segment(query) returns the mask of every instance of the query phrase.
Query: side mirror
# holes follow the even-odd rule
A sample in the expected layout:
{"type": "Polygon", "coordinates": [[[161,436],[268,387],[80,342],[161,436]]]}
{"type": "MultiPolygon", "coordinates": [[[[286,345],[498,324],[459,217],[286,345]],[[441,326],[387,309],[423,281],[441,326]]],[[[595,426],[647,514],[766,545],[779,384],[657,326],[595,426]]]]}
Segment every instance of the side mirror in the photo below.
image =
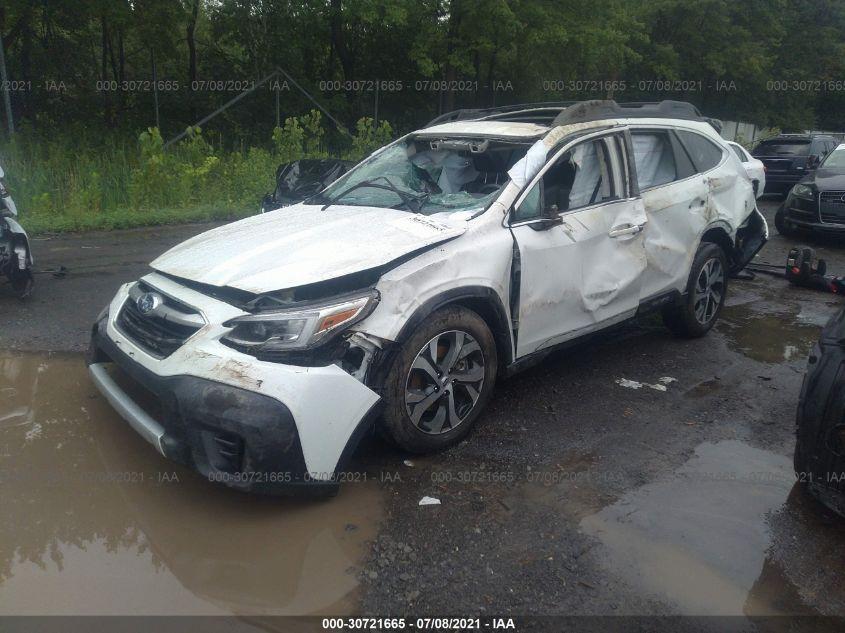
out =
{"type": "Polygon", "coordinates": [[[807,169],[815,169],[820,164],[821,160],[819,155],[809,155],[807,162],[807,169]]]}

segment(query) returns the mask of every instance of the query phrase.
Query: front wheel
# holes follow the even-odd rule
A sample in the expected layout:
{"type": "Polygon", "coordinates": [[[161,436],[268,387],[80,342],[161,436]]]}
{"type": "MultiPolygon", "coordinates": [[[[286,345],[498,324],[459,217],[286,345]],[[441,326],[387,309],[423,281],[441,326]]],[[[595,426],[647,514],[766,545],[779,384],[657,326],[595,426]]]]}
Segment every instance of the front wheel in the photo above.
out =
{"type": "Polygon", "coordinates": [[[25,299],[31,295],[34,285],[34,279],[31,270],[27,269],[23,270],[13,269],[9,274],[9,281],[11,285],[13,293],[20,299],[25,299]]]}
{"type": "Polygon", "coordinates": [[[666,308],[663,313],[664,324],[676,335],[690,338],[701,337],[709,331],[717,319],[726,300],[728,283],[728,263],[724,252],[718,245],[711,243],[703,243],[699,248],[693,261],[687,286],[686,295],[680,303],[666,308]]]}
{"type": "Polygon", "coordinates": [[[400,447],[410,452],[421,453],[436,451],[457,443],[469,432],[492,395],[498,363],[495,341],[488,326],[478,314],[463,307],[451,306],[433,312],[402,345],[387,375],[385,386],[386,405],[383,416],[383,432],[400,447]]]}

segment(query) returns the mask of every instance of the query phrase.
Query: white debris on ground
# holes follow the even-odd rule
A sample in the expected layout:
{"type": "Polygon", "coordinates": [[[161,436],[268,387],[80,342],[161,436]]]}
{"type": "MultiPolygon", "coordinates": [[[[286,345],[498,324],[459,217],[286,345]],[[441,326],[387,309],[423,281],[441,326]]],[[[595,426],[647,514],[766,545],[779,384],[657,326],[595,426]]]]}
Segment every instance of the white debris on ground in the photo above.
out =
{"type": "Polygon", "coordinates": [[[626,388],[635,389],[640,389],[644,387],[663,392],[667,391],[666,385],[676,381],[677,379],[667,376],[665,376],[658,379],[658,383],[653,384],[632,380],[625,378],[619,378],[615,380],[616,384],[626,388]]]}
{"type": "Polygon", "coordinates": [[[440,505],[441,503],[439,499],[427,496],[424,496],[419,502],[418,506],[436,505],[440,505]]]}

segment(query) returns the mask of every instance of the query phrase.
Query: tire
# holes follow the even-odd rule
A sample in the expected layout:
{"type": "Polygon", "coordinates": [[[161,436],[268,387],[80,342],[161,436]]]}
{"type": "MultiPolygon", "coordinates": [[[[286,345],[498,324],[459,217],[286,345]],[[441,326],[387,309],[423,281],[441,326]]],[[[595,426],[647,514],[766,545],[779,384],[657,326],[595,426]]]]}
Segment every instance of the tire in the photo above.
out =
{"type": "Polygon", "coordinates": [[[703,337],[712,327],[718,318],[726,299],[728,287],[728,266],[726,254],[718,245],[704,242],[700,245],[692,264],[685,295],[680,303],[664,309],[663,318],[665,325],[676,335],[687,338],[703,337]]]}
{"type": "Polygon", "coordinates": [[[801,474],[808,473],[808,465],[805,457],[802,440],[798,436],[796,443],[793,458],[793,466],[799,483],[806,483],[806,478],[801,474]]]}
{"type": "Polygon", "coordinates": [[[787,237],[795,235],[796,230],[787,223],[785,217],[785,210],[783,204],[778,209],[775,215],[775,225],[779,234],[787,237]]]}
{"type": "Polygon", "coordinates": [[[404,450],[414,453],[426,453],[441,450],[458,442],[468,434],[491,397],[495,382],[498,362],[496,345],[490,329],[477,313],[459,306],[448,306],[432,313],[402,344],[385,378],[385,406],[382,418],[382,433],[404,450]]]}
{"type": "Polygon", "coordinates": [[[34,284],[34,280],[31,271],[27,269],[23,271],[13,270],[9,278],[10,283],[14,294],[21,300],[28,298],[32,292],[34,284]]]}

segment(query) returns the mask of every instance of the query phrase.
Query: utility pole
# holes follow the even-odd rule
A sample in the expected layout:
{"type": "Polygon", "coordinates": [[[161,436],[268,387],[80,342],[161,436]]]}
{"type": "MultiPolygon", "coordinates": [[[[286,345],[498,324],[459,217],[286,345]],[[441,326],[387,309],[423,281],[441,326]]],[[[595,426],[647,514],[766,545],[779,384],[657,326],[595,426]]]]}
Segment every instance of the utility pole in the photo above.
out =
{"type": "Polygon", "coordinates": [[[374,105],[374,128],[378,126],[379,114],[378,112],[379,108],[379,85],[380,81],[377,81],[375,86],[374,105]]]}
{"type": "Polygon", "coordinates": [[[158,84],[157,71],[154,50],[150,48],[153,83],[154,104],[155,112],[155,127],[161,131],[159,113],[159,105],[158,84]]]}
{"type": "Polygon", "coordinates": [[[5,55],[2,40],[2,35],[0,35],[0,80],[3,84],[3,94],[8,128],[10,137],[14,134],[15,130],[10,98],[9,87],[7,76],[5,60],[5,55]]]}
{"type": "Polygon", "coordinates": [[[277,79],[274,86],[275,88],[275,127],[277,128],[281,127],[280,124],[280,88],[277,79]]]}

